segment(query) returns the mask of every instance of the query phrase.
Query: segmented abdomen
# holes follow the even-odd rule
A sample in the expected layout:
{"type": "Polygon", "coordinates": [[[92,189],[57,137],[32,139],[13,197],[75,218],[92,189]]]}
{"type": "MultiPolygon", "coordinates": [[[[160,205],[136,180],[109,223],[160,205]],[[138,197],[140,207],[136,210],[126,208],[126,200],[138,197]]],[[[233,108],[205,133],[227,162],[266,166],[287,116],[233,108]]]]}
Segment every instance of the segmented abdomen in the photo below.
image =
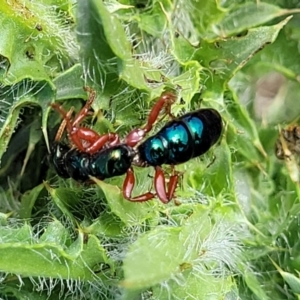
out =
{"type": "Polygon", "coordinates": [[[203,109],[183,115],[179,118],[168,123],[155,135],[149,138],[138,147],[138,151],[141,161],[153,166],[158,166],[164,164],[168,164],[173,165],[182,163],[205,153],[212,145],[216,143],[220,136],[222,131],[222,120],[220,115],[215,109],[203,109]]]}

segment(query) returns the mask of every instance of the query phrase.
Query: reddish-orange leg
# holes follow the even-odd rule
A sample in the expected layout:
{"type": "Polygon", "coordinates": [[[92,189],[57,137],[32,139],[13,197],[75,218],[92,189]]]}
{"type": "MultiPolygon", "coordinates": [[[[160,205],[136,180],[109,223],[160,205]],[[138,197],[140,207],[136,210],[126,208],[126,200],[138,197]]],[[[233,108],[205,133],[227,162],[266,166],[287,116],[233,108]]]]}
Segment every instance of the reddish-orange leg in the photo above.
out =
{"type": "Polygon", "coordinates": [[[135,179],[134,174],[132,169],[130,168],[127,172],[126,178],[123,185],[123,194],[124,198],[130,201],[135,202],[142,202],[147,201],[153,199],[157,195],[161,202],[165,204],[169,202],[173,198],[178,182],[179,174],[173,169],[172,174],[169,179],[169,182],[167,186],[167,191],[166,189],[166,185],[164,173],[161,167],[157,166],[155,168],[154,185],[156,192],[156,194],[149,192],[135,197],[131,197],[132,192],[135,184],[135,179]]]}
{"type": "MultiPolygon", "coordinates": [[[[133,170],[131,167],[127,172],[126,177],[123,186],[123,194],[124,198],[130,201],[135,202],[142,202],[147,201],[153,199],[157,195],[160,200],[164,203],[168,203],[173,197],[178,181],[178,175],[174,169],[174,167],[166,191],[166,185],[164,173],[161,167],[157,166],[155,167],[154,186],[157,193],[148,192],[144,194],[134,197],[131,196],[134,188],[135,183],[135,179],[133,170]]],[[[166,93],[162,95],[158,101],[152,109],[149,115],[147,123],[143,128],[139,128],[134,130],[129,133],[125,139],[126,144],[132,147],[136,146],[145,136],[152,128],[154,123],[157,121],[159,114],[164,108],[167,114],[172,116],[170,112],[171,105],[174,103],[176,98],[174,94],[170,93],[166,93]]]]}
{"type": "Polygon", "coordinates": [[[157,121],[159,114],[164,108],[166,113],[167,114],[172,116],[170,111],[171,105],[175,102],[176,98],[176,97],[173,93],[169,92],[162,95],[152,109],[148,117],[147,124],[142,128],[138,128],[133,130],[125,137],[124,141],[128,146],[135,147],[145,136],[152,128],[154,123],[157,121]]]}
{"type": "MultiPolygon", "coordinates": [[[[55,141],[58,142],[60,141],[66,126],[66,121],[64,118],[63,120],[57,131],[55,138],[55,141]]],[[[73,113],[74,109],[73,106],[66,114],[66,118],[70,118],[73,113]]]]}
{"type": "MultiPolygon", "coordinates": [[[[85,88],[89,93],[89,98],[84,106],[75,117],[73,122],[68,114],[62,107],[55,103],[50,105],[61,114],[66,122],[67,132],[71,141],[79,150],[92,154],[98,151],[106,145],[111,146],[118,144],[120,142],[118,134],[110,133],[104,135],[100,135],[92,129],[81,127],[79,126],[81,121],[86,117],[95,98],[95,92],[89,88],[85,88]]],[[[171,115],[170,110],[171,105],[173,104],[176,98],[174,94],[170,93],[165,93],[160,98],[151,111],[148,118],[147,123],[144,127],[132,130],[124,139],[124,143],[131,147],[136,146],[152,128],[153,125],[156,121],[160,112],[161,112],[164,108],[167,114],[171,115]]]]}
{"type": "Polygon", "coordinates": [[[63,128],[66,127],[69,138],[73,145],[81,151],[87,153],[92,154],[102,149],[105,145],[110,146],[115,145],[119,143],[119,136],[114,133],[108,133],[103,135],[99,135],[98,133],[91,129],[79,126],[81,122],[86,116],[89,112],[91,106],[95,98],[95,92],[89,88],[85,88],[89,93],[89,97],[85,105],[78,113],[74,118],[72,122],[71,118],[71,114],[67,113],[62,107],[55,103],[50,105],[56,110],[63,116],[65,125],[63,128]]]}

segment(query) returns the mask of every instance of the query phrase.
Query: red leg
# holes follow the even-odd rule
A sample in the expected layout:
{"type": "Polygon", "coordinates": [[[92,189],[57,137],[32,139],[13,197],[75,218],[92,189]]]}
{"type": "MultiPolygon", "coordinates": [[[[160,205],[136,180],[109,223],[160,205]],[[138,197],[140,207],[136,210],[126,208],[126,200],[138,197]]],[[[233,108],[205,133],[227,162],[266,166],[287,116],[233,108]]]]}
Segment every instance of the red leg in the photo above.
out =
{"type": "Polygon", "coordinates": [[[67,132],[70,133],[71,133],[73,128],[72,127],[71,118],[71,114],[68,113],[71,111],[73,112],[74,108],[72,107],[69,112],[66,112],[61,106],[56,103],[52,103],[51,106],[54,109],[60,113],[63,117],[65,122],[65,126],[67,127],[67,132]]]}
{"type": "Polygon", "coordinates": [[[90,109],[92,104],[96,97],[96,92],[92,89],[88,87],[83,88],[89,93],[89,96],[83,108],[78,112],[73,121],[72,124],[73,127],[78,127],[78,126],[82,120],[86,117],[90,109]]]}
{"type": "Polygon", "coordinates": [[[166,92],[168,93],[163,94],[159,99],[152,109],[148,117],[148,121],[144,129],[148,132],[151,130],[153,125],[157,119],[159,114],[164,107],[166,112],[166,113],[171,116],[173,117],[171,114],[170,110],[171,106],[175,101],[177,96],[170,92],[166,92]]]}
{"type": "MultiPolygon", "coordinates": [[[[59,142],[61,138],[65,129],[66,125],[66,121],[64,118],[61,124],[58,129],[57,133],[55,137],[55,141],[59,142]]],[[[69,119],[72,114],[74,110],[73,106],[67,113],[66,115],[69,119]]]]}
{"type": "Polygon", "coordinates": [[[153,199],[155,196],[155,194],[148,192],[144,194],[135,197],[131,197],[132,192],[135,184],[135,180],[134,173],[132,169],[133,168],[129,168],[127,172],[125,180],[123,186],[123,194],[124,198],[132,202],[144,202],[153,199]]]}
{"type": "Polygon", "coordinates": [[[157,121],[159,114],[164,108],[166,112],[166,113],[170,115],[171,115],[170,109],[172,104],[176,101],[176,97],[173,93],[169,92],[162,95],[152,109],[148,117],[147,124],[142,128],[138,128],[133,130],[126,136],[125,140],[124,140],[126,144],[132,147],[136,146],[145,136],[152,128],[154,123],[157,121]]]}
{"type": "Polygon", "coordinates": [[[174,166],[172,166],[172,175],[170,177],[168,185],[168,190],[167,195],[170,200],[174,197],[174,194],[178,184],[179,174],[179,173],[175,171],[174,166]]]}
{"type": "MultiPolygon", "coordinates": [[[[166,188],[165,177],[162,168],[157,166],[155,169],[155,176],[154,181],[155,189],[157,193],[157,197],[165,204],[171,201],[174,196],[175,191],[178,183],[178,174],[173,168],[173,173],[170,177],[170,180],[168,184],[168,189],[166,192],[166,188]]],[[[135,184],[135,180],[134,173],[131,167],[127,172],[127,174],[123,186],[123,194],[124,198],[130,201],[135,202],[144,202],[152,199],[156,196],[153,192],[148,192],[138,196],[134,197],[131,196],[135,184]]]]}
{"type": "Polygon", "coordinates": [[[63,117],[67,121],[67,127],[70,134],[74,128],[77,128],[81,121],[86,117],[89,112],[89,110],[96,96],[96,95],[95,91],[85,86],[85,90],[89,92],[89,97],[84,106],[77,114],[74,119],[72,123],[71,120],[71,115],[68,115],[68,114],[62,107],[55,103],[51,103],[52,108],[56,109],[63,117]]]}
{"type": "Polygon", "coordinates": [[[85,105],[76,116],[72,122],[71,117],[73,108],[67,113],[62,107],[55,103],[50,105],[55,109],[62,115],[64,119],[58,131],[57,135],[57,139],[60,139],[61,136],[65,127],[67,127],[69,138],[73,145],[81,151],[86,152],[91,154],[97,152],[106,145],[115,145],[119,143],[119,136],[113,133],[109,133],[104,135],[100,135],[92,129],[82,127],[78,127],[80,123],[88,113],[91,106],[95,98],[95,91],[87,87],[85,88],[90,94],[89,98],[85,105]]]}
{"type": "Polygon", "coordinates": [[[119,137],[117,134],[113,133],[109,133],[102,135],[96,134],[98,133],[93,134],[92,135],[93,131],[88,129],[84,130],[84,128],[73,132],[70,136],[70,138],[72,142],[80,151],[85,152],[91,154],[95,153],[102,149],[105,146],[112,146],[117,145],[120,141],[119,137]]]}
{"type": "Polygon", "coordinates": [[[178,175],[173,168],[173,173],[170,177],[170,179],[168,185],[168,189],[166,192],[166,186],[165,177],[163,171],[161,167],[157,166],[156,168],[155,166],[155,171],[154,184],[157,195],[160,200],[161,201],[166,204],[167,203],[171,201],[174,196],[175,191],[178,183],[178,175]]]}
{"type": "Polygon", "coordinates": [[[155,167],[154,186],[157,193],[158,198],[165,204],[169,202],[169,201],[166,190],[165,183],[165,177],[161,167],[156,166],[158,167],[155,167]]]}
{"type": "Polygon", "coordinates": [[[58,131],[57,136],[61,136],[66,125],[67,127],[67,131],[69,135],[69,138],[74,145],[81,151],[89,153],[94,153],[101,149],[105,144],[112,145],[119,143],[119,136],[113,133],[109,133],[104,135],[100,135],[92,129],[81,127],[74,127],[71,121],[70,117],[73,111],[72,107],[68,113],[57,104],[50,105],[59,112],[64,118],[63,122],[58,131]]]}
{"type": "Polygon", "coordinates": [[[105,145],[110,146],[112,146],[118,144],[120,141],[119,136],[116,134],[112,133],[108,133],[106,134],[101,136],[96,140],[88,147],[85,150],[85,152],[92,154],[102,149],[105,145]]]}

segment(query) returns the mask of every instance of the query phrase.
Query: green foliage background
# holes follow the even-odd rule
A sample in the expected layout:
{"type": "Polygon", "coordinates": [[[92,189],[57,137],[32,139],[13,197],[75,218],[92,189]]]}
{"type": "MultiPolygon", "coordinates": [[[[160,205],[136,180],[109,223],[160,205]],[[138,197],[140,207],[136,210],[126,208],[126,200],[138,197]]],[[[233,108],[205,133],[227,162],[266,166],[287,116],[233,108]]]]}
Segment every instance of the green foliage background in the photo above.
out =
{"type": "MultiPolygon", "coordinates": [[[[293,0],[262,1],[222,0],[128,0],[116,1],[78,0],[8,1],[0,0],[0,20],[1,28],[0,51],[0,288],[0,299],[276,299],[298,299],[300,292],[299,268],[300,258],[298,229],[300,218],[298,165],[296,156],[288,163],[278,161],[273,151],[279,130],[299,117],[300,110],[299,94],[300,56],[300,4],[293,0]],[[124,176],[87,186],[59,178],[48,163],[48,152],[61,119],[48,105],[58,100],[67,108],[80,109],[87,97],[83,86],[91,86],[97,91],[97,98],[93,106],[94,116],[86,122],[100,133],[116,132],[123,136],[132,128],[142,126],[153,103],[166,90],[175,90],[179,99],[171,110],[177,115],[202,107],[213,107],[219,110],[225,123],[221,142],[204,156],[177,167],[184,175],[176,194],[179,207],[173,202],[165,206],[156,199],[145,203],[131,203],[123,199],[120,189],[124,176]]],[[[153,170],[135,168],[137,180],[136,195],[150,189],[153,170]]],[[[165,119],[156,126],[163,126],[165,119]]]]}

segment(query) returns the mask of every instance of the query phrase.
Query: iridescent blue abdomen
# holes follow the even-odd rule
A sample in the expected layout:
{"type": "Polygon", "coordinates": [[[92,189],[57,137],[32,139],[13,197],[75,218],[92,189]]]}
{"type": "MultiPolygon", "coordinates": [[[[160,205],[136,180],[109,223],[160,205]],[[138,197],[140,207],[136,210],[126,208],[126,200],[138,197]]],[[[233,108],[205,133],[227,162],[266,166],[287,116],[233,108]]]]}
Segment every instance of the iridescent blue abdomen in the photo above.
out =
{"type": "Polygon", "coordinates": [[[220,136],[222,131],[222,120],[220,115],[215,109],[201,109],[184,115],[168,123],[155,135],[149,138],[138,147],[138,150],[140,161],[153,166],[158,166],[165,164],[175,165],[185,162],[206,152],[212,145],[216,143],[220,136]]]}

